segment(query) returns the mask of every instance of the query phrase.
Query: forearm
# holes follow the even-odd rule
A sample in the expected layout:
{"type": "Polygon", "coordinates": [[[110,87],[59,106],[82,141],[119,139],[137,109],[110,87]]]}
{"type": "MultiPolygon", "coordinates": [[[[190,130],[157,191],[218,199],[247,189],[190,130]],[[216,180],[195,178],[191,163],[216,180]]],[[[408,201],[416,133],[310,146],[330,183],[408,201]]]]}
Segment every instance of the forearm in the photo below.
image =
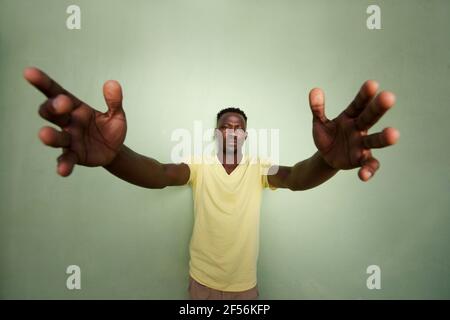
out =
{"type": "Polygon", "coordinates": [[[286,187],[290,189],[295,191],[300,190],[305,190],[313,188],[323,183],[335,175],[338,171],[338,169],[334,169],[325,162],[319,152],[317,151],[314,155],[309,158],[298,163],[291,168],[290,172],[287,176],[286,181],[286,187]]]}
{"type": "Polygon", "coordinates": [[[114,175],[123,180],[142,187],[155,189],[159,188],[163,188],[171,184],[170,178],[167,174],[165,166],[156,160],[139,154],[124,145],[122,145],[121,150],[110,164],[103,167],[114,175]]]}

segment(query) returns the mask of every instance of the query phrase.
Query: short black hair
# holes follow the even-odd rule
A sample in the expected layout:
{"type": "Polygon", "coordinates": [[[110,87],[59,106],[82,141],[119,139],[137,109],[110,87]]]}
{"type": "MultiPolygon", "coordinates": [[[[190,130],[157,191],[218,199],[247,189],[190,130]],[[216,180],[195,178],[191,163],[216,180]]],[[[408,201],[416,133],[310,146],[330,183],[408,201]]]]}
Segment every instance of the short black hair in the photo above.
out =
{"type": "Polygon", "coordinates": [[[247,117],[245,113],[245,112],[238,108],[232,107],[227,107],[227,108],[220,110],[217,115],[217,122],[218,122],[221,116],[226,113],[231,112],[240,114],[244,118],[246,123],[247,123],[247,117]]]}

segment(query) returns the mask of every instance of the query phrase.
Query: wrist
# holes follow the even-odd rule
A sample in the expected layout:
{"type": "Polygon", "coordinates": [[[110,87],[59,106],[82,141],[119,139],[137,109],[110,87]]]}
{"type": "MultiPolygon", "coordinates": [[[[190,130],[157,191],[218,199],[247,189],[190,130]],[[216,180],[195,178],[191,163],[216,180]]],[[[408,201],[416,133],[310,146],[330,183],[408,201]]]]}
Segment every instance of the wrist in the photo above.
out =
{"type": "Polygon", "coordinates": [[[314,156],[315,156],[318,162],[320,162],[321,166],[325,169],[330,171],[334,171],[336,172],[340,170],[339,168],[335,168],[334,166],[326,161],[325,158],[319,150],[318,150],[314,156]]]}
{"type": "Polygon", "coordinates": [[[120,159],[125,151],[126,153],[125,147],[126,146],[122,144],[117,152],[108,163],[107,163],[102,166],[106,169],[109,169],[115,166],[120,160],[120,159]]]}

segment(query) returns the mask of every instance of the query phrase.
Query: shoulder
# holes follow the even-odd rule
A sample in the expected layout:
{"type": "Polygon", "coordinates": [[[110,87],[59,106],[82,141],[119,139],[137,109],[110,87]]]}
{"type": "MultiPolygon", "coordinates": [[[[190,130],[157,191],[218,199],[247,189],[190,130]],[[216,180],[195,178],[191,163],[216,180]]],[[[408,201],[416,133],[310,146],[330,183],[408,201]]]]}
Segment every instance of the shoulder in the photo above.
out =
{"type": "Polygon", "coordinates": [[[259,165],[264,167],[271,166],[276,162],[271,159],[272,158],[258,156],[254,156],[249,159],[250,163],[259,165]]]}

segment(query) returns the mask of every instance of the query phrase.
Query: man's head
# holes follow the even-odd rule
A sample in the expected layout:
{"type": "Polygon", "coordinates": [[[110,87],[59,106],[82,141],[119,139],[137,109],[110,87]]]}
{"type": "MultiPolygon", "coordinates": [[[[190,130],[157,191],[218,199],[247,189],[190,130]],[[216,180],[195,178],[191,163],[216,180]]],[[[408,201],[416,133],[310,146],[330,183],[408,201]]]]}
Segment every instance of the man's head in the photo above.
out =
{"type": "Polygon", "coordinates": [[[247,136],[246,130],[247,124],[247,117],[245,113],[239,108],[230,107],[221,110],[217,115],[216,133],[216,137],[223,152],[230,153],[236,153],[242,149],[242,146],[247,136]]]}

